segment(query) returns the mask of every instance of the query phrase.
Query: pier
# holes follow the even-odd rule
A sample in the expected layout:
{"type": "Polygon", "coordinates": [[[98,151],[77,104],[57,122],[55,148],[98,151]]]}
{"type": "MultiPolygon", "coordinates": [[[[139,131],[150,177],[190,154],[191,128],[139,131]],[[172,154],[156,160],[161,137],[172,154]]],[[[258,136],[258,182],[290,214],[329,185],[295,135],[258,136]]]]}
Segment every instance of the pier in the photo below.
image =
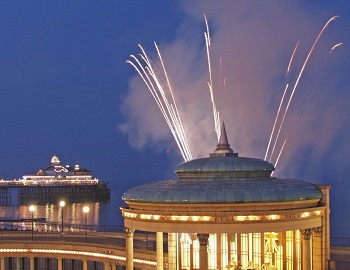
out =
{"type": "Polygon", "coordinates": [[[10,204],[11,200],[11,189],[10,189],[6,186],[0,186],[0,205],[6,205],[10,204]]]}
{"type": "Polygon", "coordinates": [[[108,201],[110,198],[110,190],[106,183],[97,183],[99,184],[88,185],[80,184],[76,185],[72,184],[60,185],[47,185],[27,186],[23,186],[19,189],[18,196],[18,200],[20,204],[25,204],[34,202],[38,204],[43,203],[55,203],[60,199],[64,197],[67,201],[72,202],[83,202],[87,200],[91,202],[92,201],[108,201]]]}
{"type": "Polygon", "coordinates": [[[9,205],[11,202],[11,189],[17,189],[18,203],[23,204],[34,203],[38,204],[47,203],[54,203],[63,198],[70,202],[83,202],[87,201],[91,202],[98,201],[109,201],[111,192],[106,182],[105,184],[98,181],[69,181],[71,182],[63,181],[59,182],[59,181],[46,182],[38,183],[37,181],[9,180],[0,180],[0,205],[9,205]]]}
{"type": "Polygon", "coordinates": [[[69,165],[62,165],[56,153],[51,159],[51,163],[46,167],[38,170],[36,174],[25,175],[20,179],[8,180],[0,179],[0,205],[8,205],[11,201],[11,189],[18,188],[18,200],[19,204],[36,203],[36,204],[49,203],[54,203],[63,198],[70,202],[82,202],[109,201],[111,191],[106,182],[99,181],[97,178],[93,178],[90,170],[82,168],[77,164],[72,167],[69,165]]]}

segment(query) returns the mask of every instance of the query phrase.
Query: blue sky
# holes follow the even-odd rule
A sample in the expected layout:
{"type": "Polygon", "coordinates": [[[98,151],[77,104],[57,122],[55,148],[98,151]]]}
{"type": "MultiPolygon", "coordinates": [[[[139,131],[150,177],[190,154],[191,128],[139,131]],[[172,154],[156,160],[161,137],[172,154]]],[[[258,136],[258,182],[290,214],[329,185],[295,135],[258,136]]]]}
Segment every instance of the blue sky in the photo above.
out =
{"type": "MultiPolygon", "coordinates": [[[[340,16],[326,28],[309,59],[290,106],[277,148],[280,149],[282,140],[287,140],[276,170],[276,176],[300,178],[316,183],[331,184],[334,198],[346,189],[350,173],[349,159],[350,145],[349,132],[350,100],[349,83],[350,59],[349,54],[350,4],[346,1],[322,1],[315,1],[133,1],[1,1],[0,6],[0,104],[2,111],[0,118],[0,177],[7,179],[18,178],[25,174],[33,173],[48,164],[52,155],[56,152],[63,163],[80,165],[93,171],[95,176],[115,184],[128,186],[173,177],[173,169],[182,159],[167,126],[149,92],[134,69],[126,63],[131,54],[140,54],[139,43],[143,46],[157,66],[158,61],[153,41],[158,44],[166,65],[192,151],[195,157],[206,156],[215,149],[216,143],[210,99],[207,83],[209,79],[204,34],[206,30],[203,15],[208,18],[212,43],[211,58],[217,104],[226,125],[229,140],[234,150],[242,156],[263,158],[279,103],[286,83],[293,85],[312,45],[323,26],[334,15],[340,16]],[[285,75],[291,55],[298,41],[300,41],[289,74],[285,75]],[[330,49],[337,43],[344,43],[331,53],[330,49]]],[[[334,199],[334,205],[340,205],[342,201],[334,199]]]]}
{"type": "Polygon", "coordinates": [[[64,163],[74,164],[78,162],[82,166],[89,168],[102,179],[111,180],[118,174],[121,179],[130,178],[139,178],[142,173],[136,173],[133,177],[128,171],[139,167],[141,171],[150,161],[144,157],[149,154],[158,162],[163,159],[158,154],[135,151],[129,146],[126,138],[118,129],[118,124],[124,120],[120,112],[121,103],[128,90],[128,81],[135,73],[125,62],[131,53],[137,49],[137,44],[141,42],[152,42],[154,38],[170,39],[179,24],[183,14],[178,6],[167,2],[159,3],[154,7],[140,1],[106,1],[102,4],[92,1],[63,1],[59,3],[55,1],[3,1],[0,5],[0,33],[1,37],[0,48],[1,70],[0,75],[2,115],[0,121],[2,127],[0,147],[2,154],[0,158],[1,170],[0,176],[7,179],[19,177],[24,174],[32,172],[48,164],[51,156],[56,152],[64,163]]]}

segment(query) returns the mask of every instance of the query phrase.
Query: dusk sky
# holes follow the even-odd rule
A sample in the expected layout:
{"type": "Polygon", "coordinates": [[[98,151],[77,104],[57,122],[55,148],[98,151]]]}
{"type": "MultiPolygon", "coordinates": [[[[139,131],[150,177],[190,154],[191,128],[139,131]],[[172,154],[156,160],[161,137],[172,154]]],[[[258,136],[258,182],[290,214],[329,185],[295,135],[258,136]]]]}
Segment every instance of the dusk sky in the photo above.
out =
{"type": "Polygon", "coordinates": [[[0,177],[7,179],[19,178],[23,175],[33,173],[48,164],[53,154],[57,153],[63,163],[78,164],[93,171],[95,177],[122,186],[129,186],[174,177],[173,169],[182,159],[175,142],[153,98],[134,68],[126,62],[132,54],[137,55],[141,52],[138,43],[142,46],[155,64],[160,66],[153,41],[158,44],[169,76],[188,140],[194,157],[206,156],[215,149],[217,142],[214,129],[212,107],[208,86],[209,76],[204,34],[206,30],[204,15],[208,18],[211,40],[212,72],[216,105],[225,123],[229,141],[234,151],[241,156],[264,158],[270,134],[283,92],[288,82],[290,94],[311,48],[321,30],[332,16],[339,16],[326,27],[310,55],[295,91],[276,147],[279,151],[285,138],[286,142],[274,176],[303,179],[318,184],[331,184],[334,207],[341,204],[340,194],[349,193],[350,163],[350,3],[346,1],[101,1],[0,1],[0,84],[1,90],[0,177]],[[300,42],[297,48],[288,75],[287,70],[294,48],[300,42]]]}

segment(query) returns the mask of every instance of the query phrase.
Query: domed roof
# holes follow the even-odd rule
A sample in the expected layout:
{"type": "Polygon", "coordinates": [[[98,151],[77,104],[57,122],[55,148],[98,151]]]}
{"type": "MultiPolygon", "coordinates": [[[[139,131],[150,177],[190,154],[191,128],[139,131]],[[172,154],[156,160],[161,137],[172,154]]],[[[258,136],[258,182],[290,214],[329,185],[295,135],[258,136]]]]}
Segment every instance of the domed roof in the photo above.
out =
{"type": "Polygon", "coordinates": [[[250,179],[233,179],[229,180],[217,179],[181,179],[160,181],[138,186],[130,189],[123,195],[123,200],[128,201],[150,203],[157,203],[198,204],[218,204],[241,203],[284,202],[298,201],[320,199],[322,198],[322,192],[316,186],[305,181],[293,179],[263,178],[252,178],[250,179]]]}
{"type": "Polygon", "coordinates": [[[185,178],[205,178],[219,176],[223,178],[235,178],[258,177],[269,177],[274,169],[274,166],[269,162],[258,159],[253,158],[239,157],[233,154],[224,156],[220,154],[214,154],[216,153],[210,155],[210,157],[197,159],[182,163],[178,165],[175,171],[178,174],[180,179],[185,178]]]}
{"type": "Polygon", "coordinates": [[[216,151],[208,157],[180,163],[174,171],[179,175],[179,179],[159,181],[142,185],[132,188],[125,192],[122,198],[124,201],[131,202],[154,203],[169,204],[173,203],[180,204],[216,204],[249,203],[290,202],[295,201],[314,200],[318,200],[322,198],[322,193],[316,185],[305,181],[293,179],[281,179],[270,176],[275,169],[273,165],[266,161],[254,158],[238,157],[238,154],[234,153],[228,143],[224,124],[221,135],[216,151]]]}

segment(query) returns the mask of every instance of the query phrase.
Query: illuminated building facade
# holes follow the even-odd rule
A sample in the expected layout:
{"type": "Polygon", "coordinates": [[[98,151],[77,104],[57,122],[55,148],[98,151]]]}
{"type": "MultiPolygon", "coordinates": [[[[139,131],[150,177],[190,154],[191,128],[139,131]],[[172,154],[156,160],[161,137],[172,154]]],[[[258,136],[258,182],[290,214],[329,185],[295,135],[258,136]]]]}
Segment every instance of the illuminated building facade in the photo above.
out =
{"type": "Polygon", "coordinates": [[[178,179],[155,182],[134,187],[124,193],[123,199],[127,205],[121,209],[123,215],[126,235],[126,244],[127,270],[133,270],[133,234],[135,230],[151,232],[155,232],[157,237],[157,270],[166,268],[171,270],[186,269],[296,269],[305,270],[316,269],[327,270],[330,258],[330,233],[329,186],[318,186],[301,180],[291,179],[280,179],[272,176],[274,165],[259,159],[240,157],[232,151],[228,142],[224,124],[216,150],[210,156],[181,163],[174,171],[179,175],[178,179]],[[163,237],[167,233],[168,249],[166,266],[164,262],[163,237]]]}
{"type": "Polygon", "coordinates": [[[97,178],[93,178],[90,170],[82,168],[77,164],[73,167],[66,165],[62,165],[56,153],[51,159],[51,163],[46,167],[40,170],[34,175],[25,175],[19,180],[2,181],[0,185],[16,185],[21,186],[18,195],[19,202],[22,204],[31,203],[53,203],[60,199],[65,199],[71,202],[77,202],[88,199],[95,201],[100,201],[109,200],[110,196],[110,189],[106,183],[98,180],[97,178]]]}
{"type": "Polygon", "coordinates": [[[50,184],[59,182],[62,183],[86,183],[97,184],[99,179],[93,179],[90,171],[86,169],[82,168],[77,164],[73,167],[69,165],[62,165],[56,153],[51,159],[51,163],[46,167],[37,171],[36,175],[24,175],[22,181],[26,181],[29,184],[33,183],[38,184],[50,184]]]}

